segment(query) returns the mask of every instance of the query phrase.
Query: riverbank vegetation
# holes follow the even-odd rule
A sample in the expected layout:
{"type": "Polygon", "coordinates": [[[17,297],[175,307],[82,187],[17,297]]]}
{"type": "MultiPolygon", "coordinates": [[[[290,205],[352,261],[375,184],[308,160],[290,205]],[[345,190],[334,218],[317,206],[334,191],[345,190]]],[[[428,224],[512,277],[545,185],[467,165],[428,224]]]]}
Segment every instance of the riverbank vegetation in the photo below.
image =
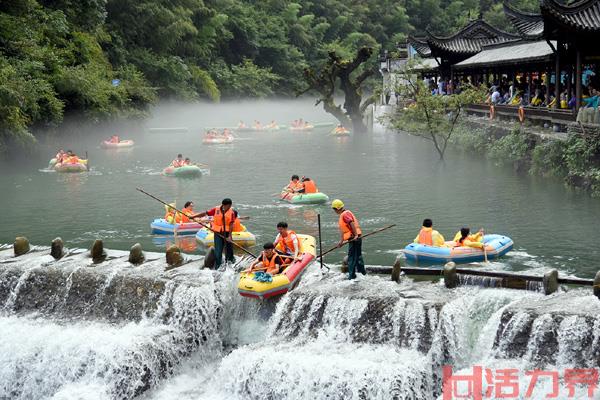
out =
{"type": "Polygon", "coordinates": [[[587,191],[594,197],[600,197],[600,136],[573,133],[565,140],[543,138],[539,136],[516,129],[505,135],[492,134],[491,131],[462,124],[457,129],[451,140],[452,144],[470,154],[477,153],[486,155],[499,165],[510,165],[517,171],[534,175],[561,179],[570,186],[587,191]]]}
{"type": "MultiPolygon", "coordinates": [[[[331,50],[344,59],[350,59],[361,47],[371,47],[375,56],[382,48],[390,51],[410,33],[419,34],[427,28],[438,34],[450,33],[481,13],[490,21],[502,24],[501,2],[497,0],[369,0],[353,3],[340,0],[306,1],[271,0],[256,2],[244,0],[12,0],[0,2],[0,152],[35,142],[34,132],[57,126],[67,115],[80,114],[93,121],[117,118],[143,116],[149,105],[163,98],[191,101],[198,99],[213,100],[252,97],[283,96],[293,97],[304,85],[303,70],[308,67],[318,68],[326,63],[331,50]]],[[[525,10],[536,0],[519,0],[517,5],[525,10]]],[[[372,57],[372,66],[376,68],[376,57],[372,57]]]]}

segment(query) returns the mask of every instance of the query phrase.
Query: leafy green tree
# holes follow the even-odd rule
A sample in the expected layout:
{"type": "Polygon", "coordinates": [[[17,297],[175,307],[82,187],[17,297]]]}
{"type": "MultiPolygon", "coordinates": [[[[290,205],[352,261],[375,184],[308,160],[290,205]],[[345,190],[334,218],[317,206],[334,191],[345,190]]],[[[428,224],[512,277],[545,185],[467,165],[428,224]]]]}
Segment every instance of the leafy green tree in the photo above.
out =
{"type": "Polygon", "coordinates": [[[459,118],[467,105],[482,102],[485,97],[485,90],[470,86],[462,87],[459,93],[445,96],[432,95],[429,89],[414,71],[418,64],[408,63],[401,74],[401,83],[396,89],[396,93],[400,93],[402,98],[407,99],[409,105],[403,109],[399,108],[391,118],[392,125],[398,129],[407,131],[411,134],[422,137],[431,141],[442,160],[459,118]]]}

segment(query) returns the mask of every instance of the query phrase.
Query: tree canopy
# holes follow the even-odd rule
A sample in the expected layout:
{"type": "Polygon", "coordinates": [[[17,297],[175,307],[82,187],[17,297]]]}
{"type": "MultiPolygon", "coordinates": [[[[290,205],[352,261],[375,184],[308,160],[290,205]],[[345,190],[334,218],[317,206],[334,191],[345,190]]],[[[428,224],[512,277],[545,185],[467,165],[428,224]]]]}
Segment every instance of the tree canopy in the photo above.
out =
{"type": "MultiPolygon", "coordinates": [[[[143,116],[147,106],[161,98],[171,98],[189,101],[203,98],[213,100],[250,97],[293,96],[304,84],[303,71],[307,68],[321,68],[326,64],[332,51],[342,58],[349,59],[362,47],[372,48],[375,54],[383,48],[391,50],[409,34],[419,34],[428,29],[439,34],[448,34],[481,13],[501,29],[508,29],[499,0],[268,0],[261,1],[242,0],[8,0],[0,2],[0,153],[10,144],[25,144],[33,141],[36,128],[60,123],[67,113],[81,113],[93,120],[143,116]]],[[[538,0],[517,0],[514,5],[528,11],[534,9],[538,0]]]]}

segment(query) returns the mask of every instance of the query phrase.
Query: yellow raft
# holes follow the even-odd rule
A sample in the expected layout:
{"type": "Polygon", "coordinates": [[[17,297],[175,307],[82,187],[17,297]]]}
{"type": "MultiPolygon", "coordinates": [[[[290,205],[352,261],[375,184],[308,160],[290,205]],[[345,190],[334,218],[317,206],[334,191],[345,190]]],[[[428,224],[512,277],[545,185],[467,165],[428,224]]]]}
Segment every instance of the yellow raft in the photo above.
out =
{"type": "Polygon", "coordinates": [[[241,272],[238,287],[238,291],[241,296],[247,297],[264,299],[285,293],[294,288],[302,274],[307,267],[316,257],[316,242],[314,237],[307,235],[298,234],[301,258],[287,267],[282,273],[274,275],[271,282],[264,282],[254,281],[254,272],[241,272]]]}
{"type": "MultiPolygon", "coordinates": [[[[233,242],[241,246],[246,247],[250,247],[256,245],[256,238],[254,234],[248,231],[244,225],[242,225],[243,231],[239,232],[233,232],[232,236],[233,242]]],[[[196,240],[201,243],[205,246],[214,246],[214,233],[206,228],[203,228],[198,231],[196,235],[196,240]]]]}

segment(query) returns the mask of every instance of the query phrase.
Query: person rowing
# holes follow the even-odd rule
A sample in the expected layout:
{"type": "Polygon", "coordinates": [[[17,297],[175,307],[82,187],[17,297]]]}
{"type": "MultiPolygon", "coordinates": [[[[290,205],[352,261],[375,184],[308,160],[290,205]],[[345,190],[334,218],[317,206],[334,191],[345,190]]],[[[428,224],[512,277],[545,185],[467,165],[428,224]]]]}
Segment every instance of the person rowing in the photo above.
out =
{"type": "Polygon", "coordinates": [[[304,186],[300,180],[300,176],[293,174],[295,175],[292,175],[291,179],[287,186],[283,188],[284,193],[285,192],[294,193],[299,193],[303,192],[304,188],[304,186]]]}
{"type": "Polygon", "coordinates": [[[176,159],[173,160],[171,164],[173,167],[178,168],[183,166],[185,161],[182,155],[183,154],[178,154],[176,159]]]}
{"type": "Polygon", "coordinates": [[[275,245],[272,243],[265,243],[263,246],[263,250],[258,257],[250,266],[250,267],[244,271],[247,272],[264,271],[269,274],[274,275],[281,273],[283,268],[287,265],[285,259],[279,254],[275,250],[275,245]]]}
{"type": "Polygon", "coordinates": [[[274,243],[276,251],[283,255],[292,256],[294,260],[298,260],[299,256],[299,240],[297,236],[295,231],[289,230],[287,222],[283,221],[277,224],[278,235],[277,235],[274,243]]]}
{"type": "Polygon", "coordinates": [[[454,247],[469,247],[474,248],[483,249],[484,245],[483,241],[484,233],[483,227],[477,233],[473,234],[470,233],[470,228],[466,227],[462,227],[457,233],[454,238],[454,247]]]}
{"type": "Polygon", "coordinates": [[[232,200],[229,198],[225,198],[220,205],[206,211],[193,215],[190,219],[202,218],[200,217],[209,216],[213,217],[211,225],[211,229],[214,233],[215,265],[217,269],[222,263],[222,255],[224,249],[225,251],[225,261],[234,262],[234,257],[232,241],[232,235],[241,224],[239,223],[238,212],[232,208],[232,200]]]}

